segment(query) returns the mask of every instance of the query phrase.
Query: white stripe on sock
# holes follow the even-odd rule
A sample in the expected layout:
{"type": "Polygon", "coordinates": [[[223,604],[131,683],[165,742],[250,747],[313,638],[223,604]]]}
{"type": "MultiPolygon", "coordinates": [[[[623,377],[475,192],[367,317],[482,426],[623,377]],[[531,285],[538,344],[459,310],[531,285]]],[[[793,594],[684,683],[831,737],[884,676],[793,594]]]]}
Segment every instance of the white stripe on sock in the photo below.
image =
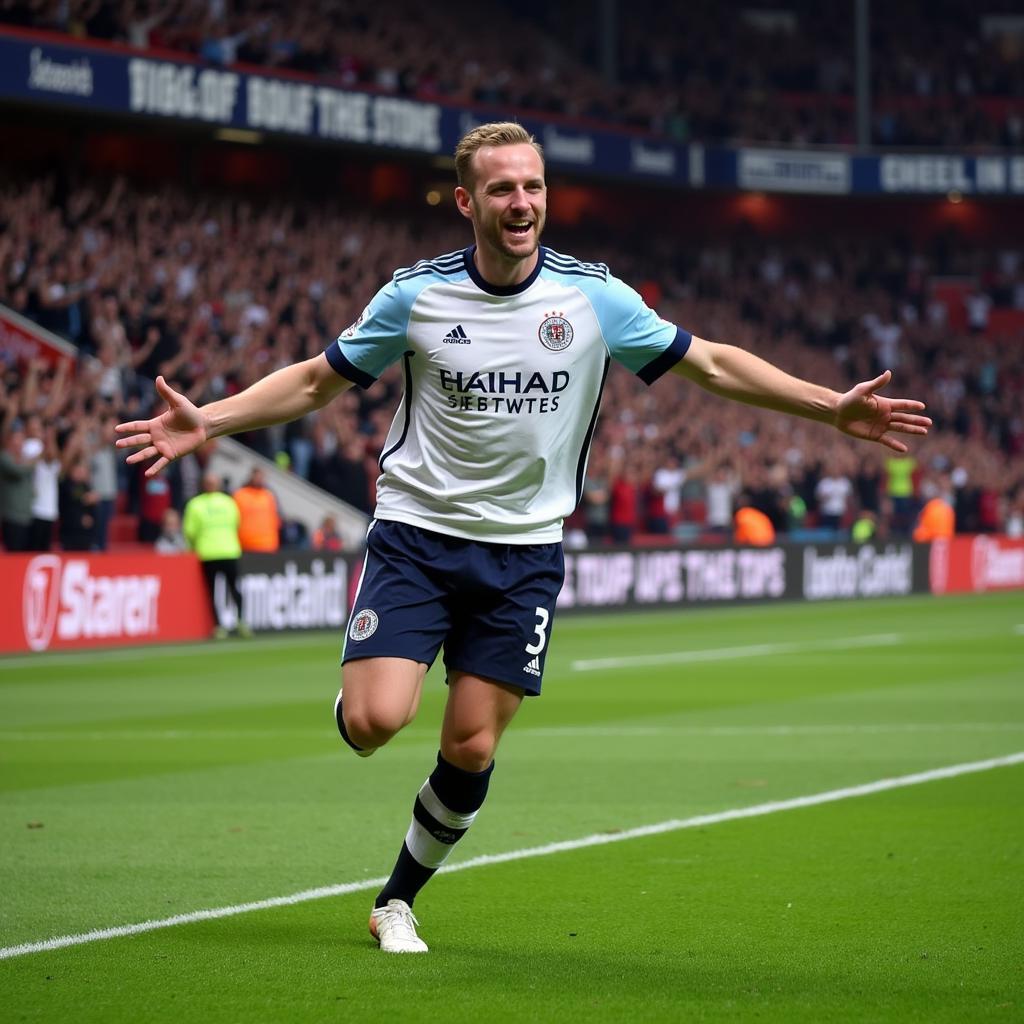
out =
{"type": "Polygon", "coordinates": [[[460,813],[451,810],[437,797],[428,779],[421,788],[418,795],[423,805],[430,815],[442,825],[448,828],[462,830],[468,828],[473,822],[478,812],[460,813]]]}
{"type": "Polygon", "coordinates": [[[430,869],[437,869],[444,863],[453,848],[453,844],[446,844],[436,839],[414,818],[410,825],[405,841],[410,853],[416,861],[424,867],[430,869]]]}

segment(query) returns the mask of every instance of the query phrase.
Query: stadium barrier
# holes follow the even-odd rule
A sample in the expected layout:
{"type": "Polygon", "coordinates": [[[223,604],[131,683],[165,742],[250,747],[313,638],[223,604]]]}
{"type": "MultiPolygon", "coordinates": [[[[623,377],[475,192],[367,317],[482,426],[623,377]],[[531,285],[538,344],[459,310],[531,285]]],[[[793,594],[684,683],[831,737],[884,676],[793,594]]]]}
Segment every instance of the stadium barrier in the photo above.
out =
{"type": "Polygon", "coordinates": [[[1001,591],[1024,588],[1024,538],[1011,538],[999,535],[960,536],[931,544],[929,572],[932,593],[938,594],[1001,591]]]}
{"type": "Polygon", "coordinates": [[[660,608],[714,604],[735,604],[898,596],[929,591],[928,545],[895,542],[883,544],[783,544],[766,547],[718,548],[674,548],[612,551],[592,550],[566,553],[566,581],[558,600],[558,608],[567,612],[601,609],[660,608]]]}
{"type": "Polygon", "coordinates": [[[9,610],[0,620],[0,652],[57,650],[195,640],[211,635],[212,621],[199,564],[192,555],[47,553],[35,555],[8,554],[0,556],[0,604],[9,610]]]}
{"type": "MultiPolygon", "coordinates": [[[[986,534],[928,545],[899,541],[890,543],[779,545],[764,547],[597,549],[566,552],[566,579],[557,604],[561,613],[869,598],[1024,589],[1024,540],[986,534]]],[[[34,651],[194,640],[210,636],[212,624],[199,565],[192,555],[0,555],[0,599],[9,611],[0,624],[0,652],[34,651]]],[[[351,610],[361,573],[361,557],[350,553],[300,551],[243,555],[238,576],[244,618],[256,633],[329,629],[342,632],[351,610]]],[[[233,607],[221,585],[214,596],[225,622],[232,626],[233,607]]]]}

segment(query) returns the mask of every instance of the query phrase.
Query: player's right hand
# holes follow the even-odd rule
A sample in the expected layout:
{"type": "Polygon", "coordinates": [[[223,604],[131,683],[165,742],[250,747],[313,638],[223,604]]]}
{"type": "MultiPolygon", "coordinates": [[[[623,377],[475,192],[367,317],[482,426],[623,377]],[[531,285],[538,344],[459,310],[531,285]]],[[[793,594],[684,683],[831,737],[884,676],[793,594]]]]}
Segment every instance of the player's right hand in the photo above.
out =
{"type": "Polygon", "coordinates": [[[199,448],[208,438],[206,423],[200,411],[188,398],[172,389],[161,375],[155,381],[160,396],[166,401],[168,408],[160,415],[150,420],[121,423],[114,428],[122,436],[116,442],[117,448],[139,448],[125,459],[129,465],[155,458],[154,462],[144,471],[147,478],[159,473],[172,461],[199,448]]]}

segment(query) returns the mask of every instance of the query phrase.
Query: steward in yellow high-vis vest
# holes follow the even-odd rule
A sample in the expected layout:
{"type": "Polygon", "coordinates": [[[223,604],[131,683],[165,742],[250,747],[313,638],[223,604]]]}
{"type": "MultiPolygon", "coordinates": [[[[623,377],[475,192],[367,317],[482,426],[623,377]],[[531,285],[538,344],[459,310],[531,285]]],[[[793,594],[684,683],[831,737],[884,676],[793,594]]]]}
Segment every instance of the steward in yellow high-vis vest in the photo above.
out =
{"type": "Polygon", "coordinates": [[[239,509],[233,498],[219,489],[220,483],[215,479],[217,490],[207,490],[193,498],[186,504],[183,523],[183,533],[190,547],[202,561],[240,558],[241,546],[238,533],[240,517],[239,509]]]}
{"type": "Polygon", "coordinates": [[[185,507],[182,530],[187,542],[200,560],[215,625],[214,635],[218,638],[226,637],[231,628],[236,628],[241,635],[249,635],[250,631],[242,616],[242,601],[238,586],[238,565],[242,550],[239,538],[239,510],[233,498],[221,490],[221,483],[216,474],[208,473],[203,478],[204,491],[190,500],[185,507]],[[225,582],[218,602],[218,577],[225,582]]]}

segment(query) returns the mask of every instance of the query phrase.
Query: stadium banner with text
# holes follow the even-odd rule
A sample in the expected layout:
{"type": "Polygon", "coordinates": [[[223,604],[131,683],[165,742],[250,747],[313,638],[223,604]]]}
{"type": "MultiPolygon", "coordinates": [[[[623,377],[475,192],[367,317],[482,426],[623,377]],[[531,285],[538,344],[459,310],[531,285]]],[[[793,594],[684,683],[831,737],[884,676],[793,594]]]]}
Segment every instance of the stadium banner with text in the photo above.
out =
{"type": "Polygon", "coordinates": [[[42,360],[51,366],[64,362],[74,363],[79,353],[75,346],[0,304],[0,358],[5,362],[15,363],[42,360]]]}
{"type": "Polygon", "coordinates": [[[9,610],[0,620],[0,652],[39,651],[196,640],[211,635],[212,619],[199,563],[192,555],[43,553],[34,555],[0,554],[0,604],[9,610]]]}
{"type": "Polygon", "coordinates": [[[1024,538],[1012,538],[1000,535],[957,536],[931,543],[930,570],[931,591],[936,594],[986,592],[1024,589],[1024,538]]]}
{"type": "MultiPolygon", "coordinates": [[[[291,551],[272,553],[246,553],[241,557],[238,578],[243,618],[254,632],[274,632],[321,629],[343,630],[348,618],[354,590],[359,578],[359,560],[355,555],[317,551],[291,551]]],[[[217,580],[214,595],[220,619],[228,627],[234,626],[234,607],[227,595],[223,580],[217,580]]]]}
{"type": "MultiPolygon", "coordinates": [[[[433,155],[450,154],[464,131],[504,113],[336,87],[327,80],[299,73],[262,73],[212,65],[183,55],[134,50],[126,46],[78,40],[56,34],[0,28],[0,98],[154,119],[206,124],[214,128],[277,133],[337,143],[382,147],[433,155]]],[[[685,183],[687,178],[687,147],[629,132],[576,127],[562,120],[530,116],[519,119],[542,142],[551,166],[609,175],[685,183]]]]}
{"type": "Polygon", "coordinates": [[[79,39],[56,33],[5,27],[0,28],[0,100],[182,123],[201,124],[227,131],[280,134],[348,145],[379,147],[428,155],[449,155],[465,130],[493,119],[514,116],[543,143],[548,163],[555,168],[587,174],[692,187],[814,194],[1024,195],[1024,155],[877,152],[864,155],[847,149],[687,145],[639,131],[596,128],[566,119],[495,107],[465,106],[338,87],[328,79],[297,72],[269,72],[235,66],[223,67],[179,53],[134,49],[126,45],[79,39]]]}

